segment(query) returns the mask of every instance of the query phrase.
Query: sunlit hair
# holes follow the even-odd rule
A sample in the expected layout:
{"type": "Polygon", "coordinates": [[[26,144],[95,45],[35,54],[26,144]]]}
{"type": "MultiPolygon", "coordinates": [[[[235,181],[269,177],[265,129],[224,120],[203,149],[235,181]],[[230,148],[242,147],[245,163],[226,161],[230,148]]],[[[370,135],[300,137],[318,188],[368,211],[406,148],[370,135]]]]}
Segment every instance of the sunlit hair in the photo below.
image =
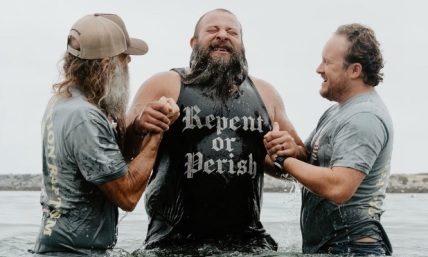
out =
{"type": "Polygon", "coordinates": [[[362,78],[365,83],[372,86],[376,86],[383,81],[383,73],[380,72],[384,66],[384,62],[380,48],[380,44],[376,38],[375,33],[372,29],[362,25],[354,23],[340,26],[335,33],[337,35],[344,35],[350,43],[348,50],[345,57],[345,67],[347,67],[353,63],[359,63],[362,67],[362,78]]]}
{"type": "MultiPolygon", "coordinates": [[[[89,102],[99,107],[101,102],[106,96],[108,93],[106,90],[106,85],[113,73],[114,65],[102,65],[102,59],[89,60],[76,57],[66,52],[63,58],[63,63],[62,70],[63,80],[60,82],[53,85],[53,88],[56,94],[62,97],[71,97],[71,89],[75,87],[87,98],[89,102]]],[[[73,43],[74,39],[70,39],[71,43],[73,43]]],[[[119,57],[111,57],[115,59],[119,57]]]]}
{"type": "MultiPolygon", "coordinates": [[[[197,23],[195,27],[194,32],[193,38],[197,39],[199,35],[201,24],[202,21],[207,14],[214,12],[222,12],[227,13],[233,16],[237,19],[236,15],[234,14],[230,11],[226,9],[219,8],[208,12],[201,16],[197,23]]],[[[239,23],[241,38],[241,44],[243,41],[243,33],[241,24],[239,23]]]]}

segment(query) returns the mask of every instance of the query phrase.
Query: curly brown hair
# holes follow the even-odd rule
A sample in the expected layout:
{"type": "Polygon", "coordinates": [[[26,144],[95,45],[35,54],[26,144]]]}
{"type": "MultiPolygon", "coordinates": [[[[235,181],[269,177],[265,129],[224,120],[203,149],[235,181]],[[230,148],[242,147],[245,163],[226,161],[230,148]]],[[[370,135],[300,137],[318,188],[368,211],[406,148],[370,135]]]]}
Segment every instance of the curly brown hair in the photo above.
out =
{"type": "Polygon", "coordinates": [[[384,66],[384,62],[380,48],[380,44],[377,40],[374,31],[370,28],[356,23],[339,26],[335,33],[337,35],[344,35],[350,43],[348,50],[345,57],[345,68],[354,63],[359,63],[362,67],[362,78],[365,83],[374,87],[383,81],[383,74],[381,70],[384,66]]]}
{"type": "MultiPolygon", "coordinates": [[[[114,69],[113,65],[102,65],[102,59],[88,60],[90,59],[82,59],[65,52],[63,59],[62,71],[64,79],[60,82],[53,85],[53,88],[57,95],[68,97],[71,97],[71,89],[75,87],[87,98],[89,102],[99,107],[102,99],[106,97],[106,84],[112,75],[114,69]]],[[[69,42],[73,43],[73,39],[69,39],[69,42]]]]}

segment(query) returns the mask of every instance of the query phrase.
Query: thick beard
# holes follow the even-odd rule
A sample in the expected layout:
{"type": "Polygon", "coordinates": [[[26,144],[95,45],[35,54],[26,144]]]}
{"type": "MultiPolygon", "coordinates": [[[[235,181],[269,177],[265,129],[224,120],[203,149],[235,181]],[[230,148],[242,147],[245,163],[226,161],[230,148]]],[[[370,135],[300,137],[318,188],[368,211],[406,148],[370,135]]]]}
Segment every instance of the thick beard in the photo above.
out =
{"type": "Polygon", "coordinates": [[[229,44],[215,42],[205,49],[202,49],[198,42],[194,47],[191,56],[190,64],[191,72],[188,74],[182,74],[183,83],[197,85],[207,88],[207,93],[224,100],[229,99],[231,89],[233,89],[234,85],[239,86],[246,78],[248,74],[248,67],[245,55],[245,50],[243,46],[237,51],[229,44]],[[221,47],[227,49],[231,54],[231,58],[212,58],[210,55],[210,51],[217,47],[221,47]]]}
{"type": "Polygon", "coordinates": [[[320,91],[320,95],[326,99],[330,101],[334,101],[339,102],[346,93],[348,90],[347,84],[348,86],[349,82],[345,77],[341,76],[330,82],[330,86],[328,87],[326,91],[320,91]]]}
{"type": "MultiPolygon", "coordinates": [[[[114,66],[113,73],[110,80],[106,83],[106,96],[102,99],[101,104],[103,108],[109,116],[117,122],[117,128],[119,132],[125,132],[125,119],[129,98],[129,74],[128,67],[126,66],[122,68],[117,58],[113,58],[112,62],[114,66]]],[[[120,133],[121,138],[124,133],[120,133]]]]}

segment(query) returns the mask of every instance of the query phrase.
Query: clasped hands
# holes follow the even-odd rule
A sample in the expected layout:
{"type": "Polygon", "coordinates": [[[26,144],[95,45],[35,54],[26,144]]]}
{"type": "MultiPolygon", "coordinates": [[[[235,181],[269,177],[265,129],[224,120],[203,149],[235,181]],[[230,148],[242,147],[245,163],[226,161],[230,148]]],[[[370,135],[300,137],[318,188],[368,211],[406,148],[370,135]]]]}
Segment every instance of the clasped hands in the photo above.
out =
{"type": "Polygon", "coordinates": [[[264,137],[264,145],[271,160],[273,163],[278,156],[296,157],[300,150],[298,146],[295,142],[293,137],[286,131],[279,131],[279,124],[276,122],[274,122],[272,131],[268,132],[264,137]]]}
{"type": "Polygon", "coordinates": [[[178,106],[172,98],[167,98],[163,96],[158,101],[152,102],[147,103],[140,115],[137,116],[134,121],[134,128],[142,133],[160,133],[168,130],[171,125],[176,121],[180,114],[180,111],[178,106]]]}

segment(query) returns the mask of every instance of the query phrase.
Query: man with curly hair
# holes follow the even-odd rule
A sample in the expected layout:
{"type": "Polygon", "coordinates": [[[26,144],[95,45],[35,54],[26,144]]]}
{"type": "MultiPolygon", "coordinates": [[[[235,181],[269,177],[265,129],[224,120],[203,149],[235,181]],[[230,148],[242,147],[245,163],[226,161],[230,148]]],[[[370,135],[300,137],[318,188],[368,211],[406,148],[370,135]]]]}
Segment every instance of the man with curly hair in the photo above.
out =
{"type": "MultiPolygon", "coordinates": [[[[394,134],[392,120],[385,105],[374,88],[383,80],[383,75],[380,71],[383,67],[383,58],[373,30],[360,24],[347,24],[339,27],[333,36],[326,44],[322,53],[322,61],[316,71],[323,79],[320,91],[321,96],[338,104],[332,106],[323,114],[315,128],[305,143],[308,152],[309,162],[303,162],[294,158],[281,149],[285,146],[278,143],[278,137],[289,137],[287,132],[280,133],[278,127],[274,127],[273,131],[265,136],[265,145],[271,158],[278,166],[279,172],[290,175],[303,185],[302,194],[301,224],[304,253],[315,253],[379,255],[391,254],[392,250],[387,236],[380,222],[380,217],[384,211],[382,207],[389,176],[394,134]]],[[[290,139],[287,144],[294,144],[290,139]]]]}

